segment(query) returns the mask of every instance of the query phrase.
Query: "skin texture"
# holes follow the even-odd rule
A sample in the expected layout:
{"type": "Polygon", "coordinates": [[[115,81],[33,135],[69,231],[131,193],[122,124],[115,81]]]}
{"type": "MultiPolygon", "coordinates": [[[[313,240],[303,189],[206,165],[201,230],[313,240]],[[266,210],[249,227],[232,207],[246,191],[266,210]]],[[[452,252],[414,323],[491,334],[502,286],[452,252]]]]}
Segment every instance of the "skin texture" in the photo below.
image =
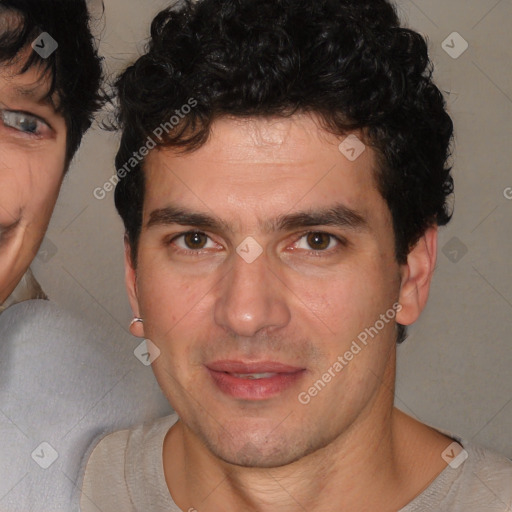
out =
{"type": "Polygon", "coordinates": [[[172,497],[182,510],[217,511],[281,511],[397,510],[418,495],[445,466],[440,454],[452,441],[393,408],[395,369],[395,325],[391,321],[305,406],[296,397],[315,383],[350,346],[353,340],[398,301],[402,307],[395,320],[406,325],[414,322],[425,305],[436,257],[437,228],[430,228],[410,254],[406,266],[396,263],[391,215],[373,180],[375,156],[370,146],[352,163],[337,149],[341,139],[323,131],[314,116],[296,115],[287,119],[218,119],[208,142],[197,151],[185,155],[172,150],[152,150],[145,163],[146,187],[137,269],[131,265],[130,248],[126,245],[126,281],[134,314],[145,322],[132,325],[133,334],[150,339],[161,352],[152,364],[157,380],[180,418],[165,439],[163,457],[166,480],[172,497]],[[205,365],[220,359],[251,361],[276,361],[305,369],[300,380],[290,388],[264,400],[235,399],[218,390],[205,365]],[[291,213],[322,210],[340,203],[364,218],[364,227],[315,225],[275,231],[265,229],[271,219],[291,213]],[[196,226],[154,222],[155,211],[171,206],[215,216],[226,224],[218,229],[201,229],[196,226]],[[250,235],[264,250],[254,262],[248,264],[235,250],[250,235]],[[198,243],[180,235],[192,229],[208,235],[198,243]],[[322,232],[339,238],[343,244],[326,235],[310,238],[307,232],[322,232]]]}
{"type": "Polygon", "coordinates": [[[11,65],[3,65],[0,69],[0,258],[0,304],[4,301],[14,289],[35,256],[43,238],[53,211],[64,174],[65,164],[66,127],[64,118],[56,112],[51,102],[43,99],[49,87],[48,77],[41,77],[41,72],[35,67],[22,74],[18,74],[23,64],[21,59],[11,65]]]}

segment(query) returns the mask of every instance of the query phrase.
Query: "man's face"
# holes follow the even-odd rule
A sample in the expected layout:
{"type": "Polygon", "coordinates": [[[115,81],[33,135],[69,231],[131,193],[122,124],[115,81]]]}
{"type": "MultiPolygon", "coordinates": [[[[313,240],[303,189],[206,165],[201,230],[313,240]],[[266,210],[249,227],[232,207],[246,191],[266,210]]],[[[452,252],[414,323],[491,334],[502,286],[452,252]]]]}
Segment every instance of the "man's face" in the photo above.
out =
{"type": "Polygon", "coordinates": [[[40,70],[33,68],[23,74],[19,74],[23,62],[0,66],[0,304],[6,299],[15,287],[35,256],[46,231],[57,197],[62,180],[65,166],[66,128],[64,118],[55,112],[54,107],[43,99],[49,87],[48,78],[42,78],[40,70]]]}
{"type": "Polygon", "coordinates": [[[217,120],[208,143],[195,152],[181,155],[171,150],[152,151],[145,163],[146,187],[136,277],[129,265],[127,275],[134,311],[144,319],[144,334],[161,352],[152,365],[160,385],[185,425],[220,459],[237,464],[268,467],[286,464],[327,445],[372,408],[385,389],[393,385],[395,322],[378,322],[385,325],[348,360],[341,371],[331,370],[331,379],[307,400],[305,393],[352,347],[359,334],[380,319],[399,298],[401,270],[395,259],[391,215],[374,182],[375,153],[369,147],[353,162],[338,149],[341,139],[322,131],[312,117],[296,115],[289,119],[217,120]]]}

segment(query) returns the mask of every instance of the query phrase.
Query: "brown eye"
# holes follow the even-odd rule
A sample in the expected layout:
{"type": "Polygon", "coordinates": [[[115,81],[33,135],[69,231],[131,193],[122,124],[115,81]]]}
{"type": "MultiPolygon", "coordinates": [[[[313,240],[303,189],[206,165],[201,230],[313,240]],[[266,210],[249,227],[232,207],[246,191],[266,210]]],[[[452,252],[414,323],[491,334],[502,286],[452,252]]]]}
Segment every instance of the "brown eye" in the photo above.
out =
{"type": "Polygon", "coordinates": [[[326,233],[319,232],[315,233],[314,232],[307,235],[307,243],[313,250],[317,250],[321,251],[326,249],[329,247],[332,237],[326,233]]]}
{"type": "Polygon", "coordinates": [[[183,235],[184,241],[187,248],[192,249],[200,249],[204,248],[208,240],[208,238],[205,234],[196,232],[190,232],[192,233],[187,233],[183,235]]]}

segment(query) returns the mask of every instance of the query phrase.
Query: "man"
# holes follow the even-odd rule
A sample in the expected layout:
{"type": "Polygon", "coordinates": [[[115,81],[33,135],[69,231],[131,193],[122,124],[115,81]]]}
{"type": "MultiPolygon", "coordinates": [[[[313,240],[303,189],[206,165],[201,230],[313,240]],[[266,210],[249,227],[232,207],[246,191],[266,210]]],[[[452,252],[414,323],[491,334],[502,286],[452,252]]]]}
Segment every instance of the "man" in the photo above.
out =
{"type": "Polygon", "coordinates": [[[76,481],[86,448],[97,435],[157,416],[163,412],[163,398],[129,347],[123,352],[120,333],[104,331],[100,335],[95,327],[67,313],[50,301],[33,299],[46,297],[28,269],[44,236],[64,176],[100,101],[101,62],[89,26],[86,0],[1,0],[0,6],[0,312],[0,430],[2,437],[0,448],[0,508],[1,512],[77,510],[76,481]]]}
{"type": "Polygon", "coordinates": [[[436,257],[438,227],[450,221],[448,199],[454,187],[447,164],[453,127],[440,92],[432,82],[426,43],[420,35],[401,26],[393,8],[386,0],[200,0],[155,17],[148,51],[118,81],[122,138],[116,161],[120,181],[116,190],[116,205],[126,226],[126,280],[134,315],[132,334],[147,338],[155,376],[177,414],[153,423],[107,436],[93,450],[84,474],[82,510],[135,511],[330,511],[507,511],[512,505],[512,463],[504,457],[416,421],[393,407],[396,343],[404,340],[406,326],[416,321],[426,304],[436,257]]]}

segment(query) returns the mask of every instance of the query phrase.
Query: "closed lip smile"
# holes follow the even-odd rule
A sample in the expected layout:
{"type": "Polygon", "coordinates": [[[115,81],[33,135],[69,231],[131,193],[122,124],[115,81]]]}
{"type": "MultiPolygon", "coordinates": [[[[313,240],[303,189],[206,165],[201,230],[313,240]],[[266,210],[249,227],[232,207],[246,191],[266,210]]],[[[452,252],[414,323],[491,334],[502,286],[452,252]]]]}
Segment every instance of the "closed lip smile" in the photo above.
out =
{"type": "Polygon", "coordinates": [[[233,360],[219,360],[205,365],[211,378],[211,383],[223,394],[235,399],[249,401],[263,401],[282,394],[300,381],[307,369],[274,361],[256,361],[248,362],[233,360]]]}

